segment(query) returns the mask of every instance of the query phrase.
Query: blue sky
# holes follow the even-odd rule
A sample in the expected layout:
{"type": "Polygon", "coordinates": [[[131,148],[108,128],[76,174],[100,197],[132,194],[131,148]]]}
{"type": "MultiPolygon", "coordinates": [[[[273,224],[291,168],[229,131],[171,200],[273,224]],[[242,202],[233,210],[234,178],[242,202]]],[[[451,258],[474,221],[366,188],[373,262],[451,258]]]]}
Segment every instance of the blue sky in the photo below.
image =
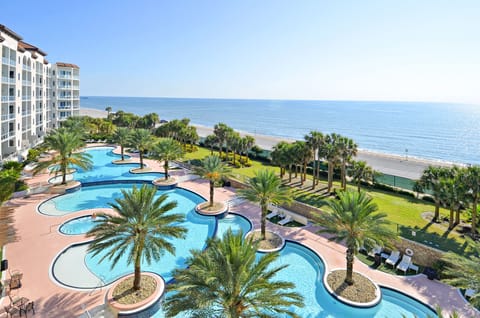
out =
{"type": "Polygon", "coordinates": [[[2,1],[0,22],[21,35],[24,39],[49,53],[48,60],[76,63],[81,67],[81,94],[85,95],[296,99],[391,100],[456,101],[480,104],[480,0],[422,0],[334,1],[241,0],[235,1],[184,0],[172,1],[139,0],[63,1],[23,1],[2,1]]]}

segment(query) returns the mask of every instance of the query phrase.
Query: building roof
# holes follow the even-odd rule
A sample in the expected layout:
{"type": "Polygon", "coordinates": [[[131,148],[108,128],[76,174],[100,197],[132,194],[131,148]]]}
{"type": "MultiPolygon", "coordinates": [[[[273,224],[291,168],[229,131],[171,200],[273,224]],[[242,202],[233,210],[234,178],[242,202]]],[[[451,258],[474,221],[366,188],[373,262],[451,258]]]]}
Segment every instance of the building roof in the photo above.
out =
{"type": "Polygon", "coordinates": [[[23,52],[26,50],[39,53],[39,54],[43,56],[47,56],[47,53],[36,47],[30,44],[23,41],[19,41],[18,44],[18,50],[23,52]]]}
{"type": "Polygon", "coordinates": [[[66,67],[79,69],[79,66],[78,66],[74,64],[62,62],[58,62],[55,64],[59,67],[66,67]]]}
{"type": "Polygon", "coordinates": [[[19,41],[22,40],[22,37],[11,30],[2,24],[0,24],[0,31],[1,31],[7,34],[13,38],[19,41]]]}

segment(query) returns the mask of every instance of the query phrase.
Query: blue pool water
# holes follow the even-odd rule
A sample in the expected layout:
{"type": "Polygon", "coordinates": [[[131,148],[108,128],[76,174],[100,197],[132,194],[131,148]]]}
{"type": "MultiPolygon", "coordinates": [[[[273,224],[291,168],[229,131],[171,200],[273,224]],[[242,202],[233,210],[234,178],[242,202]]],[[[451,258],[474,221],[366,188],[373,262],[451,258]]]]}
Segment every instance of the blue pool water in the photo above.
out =
{"type": "MultiPolygon", "coordinates": [[[[66,222],[60,226],[59,231],[64,234],[71,235],[75,235],[84,234],[91,230],[94,226],[95,225],[94,220],[91,215],[86,215],[88,216],[85,216],[73,219],[66,222]]],[[[95,219],[102,219],[101,215],[95,219]]]]}
{"type": "MultiPolygon", "coordinates": [[[[113,147],[96,147],[87,149],[84,151],[92,156],[91,159],[94,164],[92,170],[83,170],[77,167],[77,171],[73,174],[74,179],[83,183],[86,182],[92,182],[110,180],[145,180],[150,181],[155,179],[164,177],[164,173],[152,172],[137,174],[130,173],[130,169],[139,168],[139,163],[123,164],[119,165],[111,163],[112,161],[121,159],[122,156],[112,153],[113,147]]],[[[56,179],[51,180],[51,182],[56,179]]]]}
{"type": "Polygon", "coordinates": [[[251,230],[252,226],[250,222],[246,218],[233,214],[228,214],[223,218],[218,220],[217,227],[216,237],[222,238],[227,230],[231,229],[233,233],[237,233],[241,230],[244,235],[251,230]]]}

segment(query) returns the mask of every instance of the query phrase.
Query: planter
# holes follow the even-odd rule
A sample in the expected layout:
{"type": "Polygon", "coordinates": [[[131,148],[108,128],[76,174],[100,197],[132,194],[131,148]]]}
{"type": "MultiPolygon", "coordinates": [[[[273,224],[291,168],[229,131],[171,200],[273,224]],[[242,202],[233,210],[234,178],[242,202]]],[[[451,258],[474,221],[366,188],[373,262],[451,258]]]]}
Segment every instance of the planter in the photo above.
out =
{"type": "MultiPolygon", "coordinates": [[[[265,244],[260,243],[260,244],[257,250],[258,252],[267,253],[276,252],[282,250],[285,245],[285,241],[283,237],[277,233],[270,231],[266,230],[265,236],[266,235],[267,242],[269,243],[265,242],[265,244]]],[[[254,230],[249,232],[245,235],[245,239],[247,239],[252,236],[259,236],[261,235],[260,230],[254,230]]]]}
{"type": "Polygon", "coordinates": [[[167,190],[175,188],[178,184],[177,180],[174,178],[170,177],[170,178],[166,180],[163,178],[156,179],[152,181],[152,184],[157,187],[157,189],[163,190],[167,190]]]}
{"type": "Polygon", "coordinates": [[[69,182],[65,185],[56,185],[51,187],[50,190],[52,194],[60,194],[69,193],[77,191],[81,188],[81,183],[78,181],[71,181],[73,182],[69,182]]]}
{"type": "Polygon", "coordinates": [[[113,298],[113,293],[115,289],[121,282],[134,276],[134,274],[130,274],[121,278],[116,281],[108,291],[106,296],[106,300],[109,307],[111,311],[117,315],[136,316],[140,316],[144,311],[148,311],[150,307],[154,306],[161,298],[164,294],[165,290],[165,284],[164,280],[161,276],[151,273],[144,272],[140,275],[152,277],[156,283],[156,288],[154,292],[150,296],[143,300],[137,303],[133,304],[122,304],[117,301],[113,298]]]}
{"type": "Polygon", "coordinates": [[[229,209],[228,203],[224,202],[214,202],[214,206],[213,207],[209,207],[209,202],[202,202],[195,207],[196,212],[202,215],[209,216],[220,216],[220,217],[224,215],[228,212],[228,207],[229,209]]]}

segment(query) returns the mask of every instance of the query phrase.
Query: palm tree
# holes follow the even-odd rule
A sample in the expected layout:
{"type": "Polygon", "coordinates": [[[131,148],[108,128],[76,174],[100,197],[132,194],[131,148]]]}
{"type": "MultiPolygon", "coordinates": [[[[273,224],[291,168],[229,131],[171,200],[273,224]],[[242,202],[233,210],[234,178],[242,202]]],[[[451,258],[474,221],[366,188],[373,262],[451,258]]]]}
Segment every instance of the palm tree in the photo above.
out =
{"type": "Polygon", "coordinates": [[[110,118],[110,114],[112,111],[112,107],[108,106],[105,108],[105,111],[107,111],[107,118],[110,118]]]}
{"type": "Polygon", "coordinates": [[[158,143],[153,146],[152,153],[152,157],[157,160],[164,162],[165,180],[168,180],[169,161],[180,159],[184,155],[183,150],[181,144],[175,140],[171,138],[162,138],[158,143]]]}
{"type": "Polygon", "coordinates": [[[453,229],[455,225],[459,223],[460,219],[460,211],[466,198],[466,193],[465,186],[462,181],[460,177],[460,170],[456,167],[452,167],[454,168],[450,168],[448,174],[442,177],[439,182],[440,190],[440,200],[446,208],[448,208],[450,212],[449,223],[449,229],[453,229]],[[455,213],[455,222],[454,219],[454,211],[455,213]]]}
{"type": "Polygon", "coordinates": [[[246,160],[247,162],[248,160],[248,154],[249,152],[255,144],[255,138],[249,135],[247,135],[243,137],[241,141],[241,153],[244,154],[245,154],[246,160]]]}
{"type": "Polygon", "coordinates": [[[346,256],[346,275],[345,282],[350,285],[354,284],[353,277],[353,268],[354,258],[361,246],[372,247],[376,244],[383,244],[389,240],[395,238],[396,234],[387,226],[391,223],[386,219],[387,215],[384,213],[377,213],[378,206],[363,192],[356,192],[344,191],[339,193],[339,199],[326,202],[333,212],[320,214],[318,223],[323,229],[318,233],[328,233],[332,235],[330,239],[337,242],[345,242],[347,247],[346,256]]]}
{"type": "Polygon", "coordinates": [[[334,169],[338,162],[339,158],[339,152],[338,141],[341,136],[337,134],[333,133],[325,136],[325,141],[320,150],[321,156],[327,160],[328,164],[328,180],[327,191],[330,192],[333,186],[333,179],[334,169]]]}
{"type": "Polygon", "coordinates": [[[156,198],[156,188],[144,184],[141,188],[133,187],[131,191],[122,190],[123,198],[118,198],[110,205],[119,215],[104,214],[102,218],[96,218],[94,228],[87,233],[87,237],[94,237],[93,241],[89,245],[88,250],[95,256],[101,253],[106,253],[99,259],[99,263],[107,259],[112,262],[111,269],[115,267],[124,254],[128,255],[127,265],[134,264],[134,278],[133,289],[138,291],[141,287],[140,282],[142,261],[146,261],[148,265],[153,261],[158,261],[165,251],[175,255],[175,247],[169,240],[173,238],[184,238],[187,231],[185,227],[177,224],[184,221],[184,215],[168,213],[178,205],[176,201],[166,202],[168,195],[164,194],[156,198]]]}
{"type": "Polygon", "coordinates": [[[75,166],[85,170],[89,170],[92,166],[91,155],[84,152],[75,152],[85,145],[81,139],[81,135],[80,135],[74,131],[69,131],[65,128],[59,128],[59,129],[52,131],[45,136],[44,143],[47,149],[56,151],[57,153],[52,155],[51,159],[47,161],[38,162],[36,167],[34,170],[34,174],[36,174],[52,165],[53,167],[51,171],[55,173],[56,177],[59,173],[62,177],[62,185],[66,185],[66,177],[69,167],[75,166]]]}
{"type": "Polygon", "coordinates": [[[480,273],[478,269],[480,262],[480,242],[475,242],[467,237],[466,239],[470,247],[473,249],[474,253],[469,256],[465,256],[449,252],[444,255],[443,260],[448,264],[444,272],[448,279],[445,279],[445,282],[459,288],[468,289],[473,289],[475,292],[471,299],[472,304],[478,308],[480,305],[480,273]]]}
{"type": "Polygon", "coordinates": [[[296,141],[295,144],[298,144],[298,150],[297,154],[299,161],[301,164],[301,186],[303,186],[305,181],[306,181],[307,169],[308,164],[313,158],[313,153],[311,148],[306,142],[302,141],[296,141]]]}
{"type": "Polygon", "coordinates": [[[319,168],[320,166],[318,160],[319,149],[320,149],[324,142],[324,136],[321,132],[315,131],[311,131],[310,134],[305,136],[304,138],[309,146],[310,146],[313,153],[314,166],[313,177],[312,190],[314,190],[318,182],[319,174],[319,168]]]}
{"type": "Polygon", "coordinates": [[[351,166],[348,172],[349,175],[357,185],[357,189],[359,193],[361,191],[360,184],[361,186],[361,181],[373,182],[374,177],[375,173],[372,167],[368,166],[366,162],[364,161],[353,161],[351,166]]]}
{"type": "Polygon", "coordinates": [[[172,317],[186,311],[191,317],[225,317],[229,318],[252,317],[273,317],[277,316],[300,317],[291,310],[291,306],[303,307],[303,297],[291,289],[295,287],[294,283],[276,280],[275,275],[289,265],[274,266],[274,262],[278,259],[279,253],[268,253],[258,258],[256,252],[258,244],[242,238],[242,233],[234,234],[229,229],[221,241],[217,238],[209,239],[206,250],[194,250],[186,262],[187,268],[174,271],[174,284],[170,287],[174,293],[166,299],[165,308],[168,316],[172,317]]]}
{"type": "Polygon", "coordinates": [[[261,237],[263,241],[265,239],[266,223],[266,216],[268,212],[268,206],[270,203],[275,204],[291,203],[292,199],[290,188],[284,187],[282,185],[281,179],[275,175],[275,173],[271,170],[264,169],[256,172],[253,178],[248,179],[246,189],[242,189],[238,191],[238,196],[246,199],[252,202],[259,203],[261,208],[261,237]]]}
{"type": "Polygon", "coordinates": [[[216,145],[218,145],[218,139],[216,135],[209,135],[205,138],[204,142],[205,146],[210,149],[210,154],[213,155],[213,150],[216,145]]]}
{"type": "Polygon", "coordinates": [[[216,135],[218,140],[219,148],[219,156],[222,157],[222,153],[223,147],[226,141],[228,133],[233,129],[223,123],[219,123],[214,126],[214,135],[216,135]]]}
{"type": "Polygon", "coordinates": [[[287,154],[288,148],[290,144],[284,141],[281,141],[275,145],[270,155],[272,159],[272,163],[280,167],[280,178],[284,178],[283,177],[285,173],[286,169],[290,162],[287,154]]]}
{"type": "Polygon", "coordinates": [[[466,190],[467,190],[466,194],[470,200],[472,204],[471,231],[471,234],[474,239],[476,237],[477,217],[477,207],[480,196],[480,166],[471,166],[462,170],[462,174],[461,178],[466,190]]]}
{"type": "Polygon", "coordinates": [[[139,151],[140,163],[140,169],[144,168],[143,161],[144,155],[146,151],[150,148],[153,142],[153,137],[149,130],[143,129],[135,129],[130,136],[130,144],[135,147],[139,151]]]}
{"type": "Polygon", "coordinates": [[[346,190],[346,168],[347,164],[351,159],[351,158],[357,154],[357,146],[355,142],[351,139],[346,137],[341,137],[339,140],[338,147],[339,153],[339,157],[341,164],[341,182],[343,190],[346,190]]]}
{"type": "Polygon", "coordinates": [[[115,132],[113,137],[113,141],[117,144],[119,144],[121,149],[121,160],[124,161],[124,148],[129,144],[130,140],[131,130],[125,127],[119,127],[115,132]]]}
{"type": "Polygon", "coordinates": [[[194,168],[194,173],[204,178],[209,180],[210,187],[210,191],[209,206],[213,206],[214,202],[214,189],[215,183],[230,175],[231,169],[225,164],[221,160],[219,156],[215,155],[211,156],[208,156],[203,159],[201,166],[194,168]]]}
{"type": "Polygon", "coordinates": [[[434,201],[435,207],[434,217],[432,222],[437,222],[439,218],[440,209],[441,201],[441,188],[440,181],[442,177],[448,174],[448,168],[440,167],[430,166],[424,170],[422,175],[419,181],[419,183],[423,189],[430,189],[432,193],[432,197],[434,201]]]}

